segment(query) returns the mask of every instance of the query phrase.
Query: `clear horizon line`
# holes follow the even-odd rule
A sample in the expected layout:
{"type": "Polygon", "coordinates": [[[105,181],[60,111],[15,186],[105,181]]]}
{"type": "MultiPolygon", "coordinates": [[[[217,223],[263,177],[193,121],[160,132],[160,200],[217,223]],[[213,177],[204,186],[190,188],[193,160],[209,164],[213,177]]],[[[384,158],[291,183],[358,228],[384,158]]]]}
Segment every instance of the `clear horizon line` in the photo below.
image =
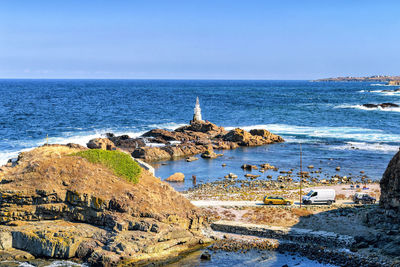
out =
{"type": "Polygon", "coordinates": [[[226,81],[312,81],[317,79],[254,79],[244,78],[241,79],[237,78],[238,79],[231,78],[8,78],[0,77],[0,80],[205,80],[226,81]]]}

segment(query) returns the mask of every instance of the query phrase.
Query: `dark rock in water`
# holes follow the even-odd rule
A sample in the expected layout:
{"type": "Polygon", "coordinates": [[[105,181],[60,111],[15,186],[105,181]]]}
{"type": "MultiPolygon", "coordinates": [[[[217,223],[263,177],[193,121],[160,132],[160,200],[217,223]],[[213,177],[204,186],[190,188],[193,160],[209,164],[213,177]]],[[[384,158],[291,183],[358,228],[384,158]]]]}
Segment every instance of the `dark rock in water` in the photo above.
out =
{"type": "Polygon", "coordinates": [[[395,107],[399,107],[399,105],[392,103],[383,103],[379,105],[380,107],[385,108],[395,107]]]}
{"type": "Polygon", "coordinates": [[[380,200],[380,204],[383,208],[388,209],[394,209],[400,212],[400,152],[397,153],[392,159],[389,163],[386,169],[380,182],[381,192],[380,200]]]}
{"type": "Polygon", "coordinates": [[[216,154],[213,150],[208,150],[203,153],[201,155],[202,158],[211,159],[217,158],[220,155],[216,154]]]}
{"type": "Polygon", "coordinates": [[[379,106],[376,104],[363,104],[364,107],[371,108],[376,108],[379,106]]]}
{"type": "Polygon", "coordinates": [[[196,157],[189,157],[185,159],[187,160],[185,161],[190,162],[195,161],[199,159],[196,157]]]}
{"type": "Polygon", "coordinates": [[[210,253],[206,251],[206,252],[203,253],[200,257],[201,260],[211,260],[211,254],[210,253]]]}
{"type": "Polygon", "coordinates": [[[249,171],[253,170],[257,170],[259,168],[255,165],[244,164],[240,167],[245,170],[251,170],[249,171]]]}
{"type": "Polygon", "coordinates": [[[380,104],[363,104],[362,106],[366,107],[367,108],[379,108],[377,107],[386,108],[399,107],[399,105],[392,103],[382,103],[380,104]]]}

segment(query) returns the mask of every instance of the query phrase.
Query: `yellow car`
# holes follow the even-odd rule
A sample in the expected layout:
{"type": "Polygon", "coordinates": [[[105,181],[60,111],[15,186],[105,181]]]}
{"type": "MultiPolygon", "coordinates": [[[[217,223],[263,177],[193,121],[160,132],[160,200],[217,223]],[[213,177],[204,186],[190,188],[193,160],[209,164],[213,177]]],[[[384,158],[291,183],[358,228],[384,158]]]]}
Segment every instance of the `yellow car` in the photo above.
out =
{"type": "Polygon", "coordinates": [[[273,205],[271,204],[280,205],[292,205],[293,203],[293,201],[286,199],[282,197],[276,196],[265,196],[263,200],[264,204],[273,205]]]}

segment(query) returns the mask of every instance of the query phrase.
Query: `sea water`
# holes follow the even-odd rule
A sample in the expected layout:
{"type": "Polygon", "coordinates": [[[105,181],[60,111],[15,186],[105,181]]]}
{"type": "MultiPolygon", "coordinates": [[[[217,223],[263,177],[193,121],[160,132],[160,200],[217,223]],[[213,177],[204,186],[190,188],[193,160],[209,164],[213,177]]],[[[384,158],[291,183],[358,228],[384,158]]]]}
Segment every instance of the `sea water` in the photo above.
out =
{"type": "MultiPolygon", "coordinates": [[[[400,104],[400,94],[387,91],[398,87],[382,86],[378,84],[349,82],[269,81],[146,80],[0,80],[0,165],[24,151],[45,143],[48,134],[50,143],[76,143],[84,145],[92,138],[99,137],[108,131],[136,137],[153,128],[174,129],[188,123],[192,117],[196,97],[199,96],[203,118],[229,130],[238,127],[248,130],[255,128],[266,129],[285,138],[285,143],[252,148],[242,148],[222,152],[224,156],[215,160],[199,160],[188,164],[184,159],[156,165],[156,175],[164,179],[175,172],[182,172],[188,177],[196,175],[198,183],[212,182],[230,172],[242,175],[240,167],[243,163],[254,164],[269,163],[283,170],[299,169],[299,143],[303,146],[304,166],[311,165],[323,169],[322,178],[337,174],[360,178],[360,170],[365,171],[365,175],[374,180],[380,179],[389,161],[400,147],[400,108],[380,109],[366,109],[361,104],[389,102],[400,104]],[[342,167],[340,172],[334,171],[337,166],[342,167]],[[222,163],[228,164],[225,168],[220,167],[222,163]]],[[[187,179],[186,183],[173,185],[179,190],[186,190],[192,186],[191,180],[187,179]]]]}

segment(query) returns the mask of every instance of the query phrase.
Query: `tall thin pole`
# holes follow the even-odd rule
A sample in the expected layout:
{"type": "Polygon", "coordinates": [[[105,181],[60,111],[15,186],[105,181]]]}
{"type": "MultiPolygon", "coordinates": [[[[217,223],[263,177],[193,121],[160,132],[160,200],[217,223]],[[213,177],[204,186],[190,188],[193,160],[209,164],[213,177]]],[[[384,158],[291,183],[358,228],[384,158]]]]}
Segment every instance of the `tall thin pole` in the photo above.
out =
{"type": "Polygon", "coordinates": [[[300,195],[299,193],[300,197],[300,209],[302,206],[302,181],[303,177],[302,166],[302,151],[301,142],[300,145],[300,195]]]}

